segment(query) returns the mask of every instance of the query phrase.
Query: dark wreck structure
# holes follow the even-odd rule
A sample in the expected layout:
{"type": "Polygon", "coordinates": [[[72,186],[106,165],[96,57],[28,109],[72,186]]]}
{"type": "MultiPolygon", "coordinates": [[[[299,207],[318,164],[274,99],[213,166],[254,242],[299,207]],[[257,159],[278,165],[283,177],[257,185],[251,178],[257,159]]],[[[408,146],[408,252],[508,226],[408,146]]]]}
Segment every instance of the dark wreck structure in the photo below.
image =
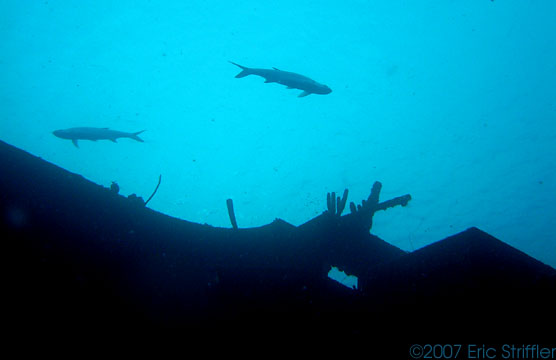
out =
{"type": "Polygon", "coordinates": [[[327,209],[320,215],[297,227],[278,219],[268,225],[255,228],[240,228],[235,220],[232,200],[227,202],[232,228],[218,228],[177,219],[149,209],[140,198],[119,196],[116,184],[110,190],[0,141],[0,229],[6,265],[7,326],[14,329],[33,329],[44,334],[60,328],[68,332],[105,331],[189,331],[266,336],[281,335],[315,336],[337,334],[364,338],[371,342],[392,341],[407,349],[407,343],[462,341],[471,337],[477,341],[540,341],[556,318],[556,270],[476,228],[472,228],[408,253],[369,233],[374,213],[395,206],[405,206],[411,199],[410,194],[380,202],[381,183],[375,182],[368,198],[359,205],[350,202],[346,215],[347,189],[340,198],[333,193],[327,195],[327,209]],[[332,265],[358,277],[358,289],[347,288],[326,276],[332,265]]]}

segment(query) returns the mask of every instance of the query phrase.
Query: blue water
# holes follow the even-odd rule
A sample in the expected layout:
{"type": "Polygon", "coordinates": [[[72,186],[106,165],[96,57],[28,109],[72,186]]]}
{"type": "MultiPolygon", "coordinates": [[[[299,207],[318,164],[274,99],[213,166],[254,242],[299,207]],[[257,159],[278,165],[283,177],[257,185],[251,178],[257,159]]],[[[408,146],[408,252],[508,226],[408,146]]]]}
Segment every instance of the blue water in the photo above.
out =
{"type": "Polygon", "coordinates": [[[407,205],[376,214],[372,233],[405,250],[413,250],[474,225],[548,264],[556,267],[556,24],[556,2],[552,0],[400,1],[190,1],[46,1],[0,1],[0,139],[103,185],[116,181],[124,195],[135,193],[147,199],[162,173],[162,186],[148,206],[163,213],[196,222],[230,227],[225,200],[232,197],[239,227],[261,226],[279,217],[297,226],[326,210],[326,192],[350,190],[348,201],[359,202],[368,196],[374,180],[383,182],[382,199],[410,193],[414,199],[407,205]],[[251,67],[276,68],[303,74],[333,88],[332,94],[297,98],[299,92],[277,84],[264,84],[260,77],[233,78],[239,71],[229,60],[251,67]],[[143,130],[144,143],[122,138],[117,143],[81,141],[79,149],[50,133],[54,130],[82,126],[107,127],[128,132],[143,130]]]}

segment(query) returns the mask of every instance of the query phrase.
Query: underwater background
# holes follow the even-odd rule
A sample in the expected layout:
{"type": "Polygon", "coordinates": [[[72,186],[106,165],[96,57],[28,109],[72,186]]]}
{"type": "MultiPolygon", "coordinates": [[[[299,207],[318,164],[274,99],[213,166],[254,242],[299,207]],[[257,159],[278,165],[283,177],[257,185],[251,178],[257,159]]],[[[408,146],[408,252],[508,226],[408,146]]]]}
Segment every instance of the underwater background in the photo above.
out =
{"type": "Polygon", "coordinates": [[[552,0],[524,1],[278,1],[0,1],[0,139],[102,185],[118,182],[121,195],[137,194],[147,199],[162,174],[162,184],[148,207],[172,216],[215,226],[230,227],[225,200],[232,197],[239,227],[263,226],[278,217],[298,226],[326,210],[326,192],[349,190],[349,202],[366,199],[375,180],[383,182],[382,199],[411,193],[410,204],[375,214],[372,233],[409,252],[474,225],[542,261],[556,268],[556,24],[556,2],[552,0]],[[234,78],[240,70],[228,60],[250,67],[278,69],[300,73],[332,88],[332,94],[298,98],[299,91],[276,84],[264,84],[261,77],[234,78]],[[53,130],[82,126],[103,127],[130,132],[143,131],[144,143],[119,138],[118,143],[80,141],[80,148],[52,135],[53,130]]]}

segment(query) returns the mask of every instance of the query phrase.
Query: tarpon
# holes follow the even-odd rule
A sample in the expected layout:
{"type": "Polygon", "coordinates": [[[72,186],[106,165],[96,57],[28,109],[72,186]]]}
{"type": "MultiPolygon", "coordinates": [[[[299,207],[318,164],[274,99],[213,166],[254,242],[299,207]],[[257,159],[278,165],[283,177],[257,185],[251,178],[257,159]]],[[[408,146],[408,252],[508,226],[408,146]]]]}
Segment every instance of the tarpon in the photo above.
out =
{"type": "Polygon", "coordinates": [[[133,133],[129,133],[120,131],[112,130],[108,128],[79,127],[53,131],[53,135],[60,138],[71,140],[74,145],[78,148],[78,140],[90,140],[94,141],[101,140],[110,140],[114,142],[119,138],[130,138],[140,142],[144,142],[138,135],[146,130],[133,133]]]}
{"type": "Polygon", "coordinates": [[[278,83],[287,86],[288,89],[299,89],[304,91],[297,96],[302,97],[312,94],[323,94],[323,95],[331,93],[332,91],[328,86],[321,84],[305,76],[291,72],[283,71],[276,68],[270,69],[249,68],[230,61],[233,64],[241,68],[242,70],[239,74],[234,77],[241,78],[250,75],[256,75],[265,78],[265,83],[278,83]]]}

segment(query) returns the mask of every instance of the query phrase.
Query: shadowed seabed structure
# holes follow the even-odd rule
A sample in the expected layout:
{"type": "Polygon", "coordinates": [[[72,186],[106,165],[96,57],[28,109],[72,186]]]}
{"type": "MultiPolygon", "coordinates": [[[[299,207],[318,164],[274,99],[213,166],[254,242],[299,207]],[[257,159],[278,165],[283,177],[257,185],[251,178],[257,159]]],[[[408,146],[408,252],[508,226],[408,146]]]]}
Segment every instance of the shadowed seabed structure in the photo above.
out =
{"type": "Polygon", "coordinates": [[[412,252],[408,253],[369,233],[374,212],[398,205],[405,206],[412,198],[408,195],[380,202],[381,183],[375,182],[368,198],[360,206],[350,202],[350,214],[342,215],[347,202],[347,189],[341,198],[332,193],[327,195],[327,211],[298,227],[278,219],[270,224],[255,228],[237,228],[231,200],[227,202],[234,228],[218,228],[177,219],[149,209],[137,197],[127,198],[0,141],[0,165],[1,233],[8,260],[7,276],[8,320],[6,326],[49,334],[55,328],[68,333],[151,331],[201,331],[238,336],[242,334],[316,337],[334,334],[362,337],[372,342],[398,341],[405,355],[409,343],[456,340],[462,342],[469,336],[482,341],[541,340],[550,324],[554,324],[556,273],[554,269],[476,228],[472,228],[412,252]],[[358,290],[347,288],[326,276],[332,265],[359,278],[358,290]]]}

